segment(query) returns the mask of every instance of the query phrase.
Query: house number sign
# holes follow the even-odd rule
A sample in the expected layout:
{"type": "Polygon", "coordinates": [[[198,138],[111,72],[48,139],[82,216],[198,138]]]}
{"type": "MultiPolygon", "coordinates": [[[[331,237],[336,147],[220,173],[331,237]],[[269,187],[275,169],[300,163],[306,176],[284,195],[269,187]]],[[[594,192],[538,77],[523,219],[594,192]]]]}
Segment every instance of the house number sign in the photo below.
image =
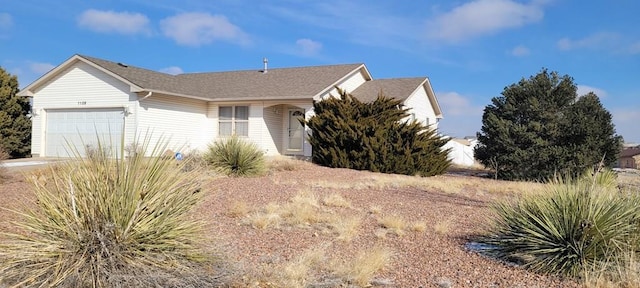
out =
{"type": "Polygon", "coordinates": [[[85,105],[88,103],[85,101],[78,101],[77,104],[80,106],[85,105]]]}

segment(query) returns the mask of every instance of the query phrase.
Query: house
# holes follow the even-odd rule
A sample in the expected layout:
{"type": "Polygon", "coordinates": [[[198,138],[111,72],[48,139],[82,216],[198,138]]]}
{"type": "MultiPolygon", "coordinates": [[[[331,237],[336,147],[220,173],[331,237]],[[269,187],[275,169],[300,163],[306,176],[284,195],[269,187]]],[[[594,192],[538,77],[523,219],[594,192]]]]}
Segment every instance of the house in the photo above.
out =
{"type": "Polygon", "coordinates": [[[640,165],[640,147],[632,147],[630,148],[626,148],[622,150],[619,156],[617,166],[619,168],[625,169],[626,168],[635,169],[639,169],[640,165]]]}
{"type": "Polygon", "coordinates": [[[309,131],[298,122],[299,117],[311,118],[313,102],[338,94],[336,87],[351,92],[364,101],[373,99],[381,89],[388,96],[402,99],[405,106],[411,109],[412,116],[435,129],[442,114],[428,77],[374,80],[364,64],[353,64],[267,69],[266,61],[264,69],[171,75],[129,65],[81,55],[74,55],[19,92],[19,96],[32,97],[32,157],[67,157],[69,143],[79,148],[81,155],[97,135],[113,145],[114,150],[133,143],[142,135],[151,134],[151,146],[161,138],[169,139],[171,147],[183,147],[181,151],[202,150],[214,141],[234,134],[254,142],[268,155],[311,156],[311,148],[305,136],[309,131]]]}
{"type": "Polygon", "coordinates": [[[452,163],[456,165],[469,167],[475,165],[476,161],[474,157],[474,151],[475,147],[478,143],[477,139],[464,137],[464,139],[458,138],[449,138],[449,141],[441,149],[450,149],[448,156],[452,163]]]}

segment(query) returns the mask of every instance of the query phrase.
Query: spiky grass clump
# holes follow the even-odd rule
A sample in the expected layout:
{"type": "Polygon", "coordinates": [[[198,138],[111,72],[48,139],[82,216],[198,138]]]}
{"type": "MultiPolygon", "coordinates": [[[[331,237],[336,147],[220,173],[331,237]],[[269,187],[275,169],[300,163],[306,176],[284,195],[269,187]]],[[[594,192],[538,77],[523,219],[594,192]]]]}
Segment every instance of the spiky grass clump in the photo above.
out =
{"type": "Polygon", "coordinates": [[[397,215],[387,215],[377,220],[381,226],[394,234],[398,236],[403,236],[405,233],[405,229],[407,228],[408,224],[405,219],[397,215]]]}
{"type": "Polygon", "coordinates": [[[266,171],[266,164],[264,154],[254,143],[246,141],[234,135],[233,137],[217,141],[208,147],[208,151],[204,155],[206,161],[217,170],[227,175],[240,176],[254,176],[262,174],[266,171]]]}
{"type": "Polygon", "coordinates": [[[374,276],[380,271],[390,264],[393,254],[392,250],[388,248],[380,246],[377,246],[373,248],[359,252],[354,258],[347,263],[338,263],[333,265],[336,273],[346,279],[350,284],[354,284],[360,287],[370,287],[374,276]]]}
{"type": "MultiPolygon", "coordinates": [[[[206,260],[197,245],[202,242],[201,223],[191,218],[189,212],[202,198],[197,181],[197,171],[186,172],[174,161],[159,157],[144,158],[142,153],[125,160],[98,153],[86,158],[78,157],[51,169],[45,183],[35,176],[30,179],[37,201],[33,207],[21,212],[23,220],[15,224],[24,232],[17,234],[6,234],[7,241],[0,244],[0,283],[19,286],[58,287],[92,287],[137,286],[170,286],[187,284],[183,281],[195,281],[200,284],[211,283],[199,277],[192,278],[202,270],[194,270],[200,260],[206,260]]],[[[153,148],[151,155],[157,156],[166,149],[160,145],[153,148]]]]}
{"type": "Polygon", "coordinates": [[[630,251],[638,248],[637,240],[640,217],[638,210],[640,198],[633,193],[626,195],[610,188],[597,185],[597,181],[583,179],[577,182],[560,180],[549,186],[550,190],[546,193],[527,195],[515,203],[500,203],[495,206],[496,217],[489,233],[481,238],[480,242],[488,245],[488,252],[501,259],[521,261],[526,267],[539,272],[562,274],[568,276],[578,276],[588,267],[594,267],[611,261],[630,251]]]}

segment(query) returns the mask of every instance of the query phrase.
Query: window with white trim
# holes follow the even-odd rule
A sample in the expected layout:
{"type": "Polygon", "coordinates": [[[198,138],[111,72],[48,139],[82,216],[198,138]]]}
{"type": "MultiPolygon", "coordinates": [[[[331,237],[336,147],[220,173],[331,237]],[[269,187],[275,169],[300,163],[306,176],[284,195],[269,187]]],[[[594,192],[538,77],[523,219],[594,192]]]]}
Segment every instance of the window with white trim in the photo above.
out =
{"type": "Polygon", "coordinates": [[[248,136],[249,112],[249,106],[219,106],[219,136],[230,136],[234,135],[246,137],[248,136]]]}

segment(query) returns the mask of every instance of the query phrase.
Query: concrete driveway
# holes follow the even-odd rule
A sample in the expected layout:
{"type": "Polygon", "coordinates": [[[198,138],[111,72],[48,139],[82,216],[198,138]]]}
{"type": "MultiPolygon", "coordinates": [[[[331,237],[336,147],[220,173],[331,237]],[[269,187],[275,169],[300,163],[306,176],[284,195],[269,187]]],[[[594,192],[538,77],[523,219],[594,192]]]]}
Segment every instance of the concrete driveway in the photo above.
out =
{"type": "Polygon", "coordinates": [[[10,172],[26,171],[43,167],[49,164],[59,161],[63,161],[65,159],[57,158],[47,158],[43,157],[41,158],[26,158],[5,160],[0,163],[0,167],[7,169],[10,172]]]}

